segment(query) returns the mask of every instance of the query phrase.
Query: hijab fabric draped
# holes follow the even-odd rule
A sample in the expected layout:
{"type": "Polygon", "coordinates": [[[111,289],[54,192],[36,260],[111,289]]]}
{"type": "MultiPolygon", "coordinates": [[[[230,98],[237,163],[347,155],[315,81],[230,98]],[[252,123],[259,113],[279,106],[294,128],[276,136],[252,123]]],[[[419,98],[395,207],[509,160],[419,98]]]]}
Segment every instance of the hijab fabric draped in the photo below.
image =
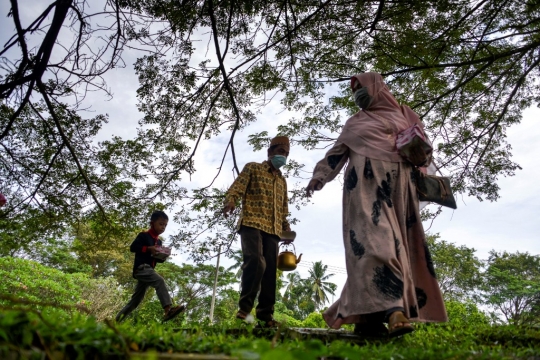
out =
{"type": "Polygon", "coordinates": [[[393,162],[401,162],[406,161],[398,154],[395,144],[397,134],[411,126],[418,124],[423,129],[423,124],[417,114],[407,106],[399,104],[389,90],[380,74],[369,72],[356,75],[351,78],[351,89],[355,89],[358,81],[360,87],[366,87],[372,99],[371,105],[365,110],[361,110],[347,120],[338,139],[342,143],[358,154],[374,159],[393,162]]]}

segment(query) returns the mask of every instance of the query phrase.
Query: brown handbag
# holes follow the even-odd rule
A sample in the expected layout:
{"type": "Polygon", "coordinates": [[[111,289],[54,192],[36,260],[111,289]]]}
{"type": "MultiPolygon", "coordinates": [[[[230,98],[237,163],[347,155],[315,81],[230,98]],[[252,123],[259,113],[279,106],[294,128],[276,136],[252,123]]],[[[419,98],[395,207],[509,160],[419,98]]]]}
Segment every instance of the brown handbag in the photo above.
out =
{"type": "Polygon", "coordinates": [[[434,202],[443,206],[449,207],[453,209],[457,209],[457,206],[450,183],[450,179],[447,177],[443,177],[432,175],[427,175],[416,169],[415,174],[415,183],[419,200],[429,202],[434,202]]]}

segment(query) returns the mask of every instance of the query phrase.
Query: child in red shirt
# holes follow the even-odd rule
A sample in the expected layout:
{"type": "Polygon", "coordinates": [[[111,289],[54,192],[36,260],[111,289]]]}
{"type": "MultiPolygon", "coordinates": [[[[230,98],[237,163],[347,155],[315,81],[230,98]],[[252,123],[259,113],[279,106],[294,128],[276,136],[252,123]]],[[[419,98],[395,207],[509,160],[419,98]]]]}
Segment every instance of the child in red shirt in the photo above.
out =
{"type": "Polygon", "coordinates": [[[140,303],[144,298],[145,293],[149,286],[155,288],[157,297],[165,311],[163,321],[167,321],[172,319],[183,311],[186,308],[182,305],[172,307],[172,301],[163,278],[154,271],[156,264],[166,261],[152,257],[156,252],[156,247],[162,246],[162,242],[158,236],[164,232],[168,223],[168,216],[162,211],[154,211],[151,216],[150,221],[150,229],[146,232],[140,232],[130,247],[130,251],[135,253],[133,276],[138,282],[135,291],[127,305],[117,314],[116,321],[123,321],[140,303]]]}

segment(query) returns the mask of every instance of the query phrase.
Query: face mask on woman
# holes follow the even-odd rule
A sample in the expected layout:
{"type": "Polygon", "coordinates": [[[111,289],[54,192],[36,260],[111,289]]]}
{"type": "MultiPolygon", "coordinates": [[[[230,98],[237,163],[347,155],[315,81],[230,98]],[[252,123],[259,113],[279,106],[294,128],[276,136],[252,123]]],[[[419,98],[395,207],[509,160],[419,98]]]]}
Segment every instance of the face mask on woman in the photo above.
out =
{"type": "Polygon", "coordinates": [[[276,169],[278,169],[286,164],[287,159],[288,158],[282,155],[275,155],[270,158],[270,160],[271,162],[276,169]]]}
{"type": "Polygon", "coordinates": [[[354,92],[354,96],[355,104],[362,109],[365,110],[369,107],[372,101],[371,97],[368,93],[368,91],[367,87],[361,87],[354,92]]]}

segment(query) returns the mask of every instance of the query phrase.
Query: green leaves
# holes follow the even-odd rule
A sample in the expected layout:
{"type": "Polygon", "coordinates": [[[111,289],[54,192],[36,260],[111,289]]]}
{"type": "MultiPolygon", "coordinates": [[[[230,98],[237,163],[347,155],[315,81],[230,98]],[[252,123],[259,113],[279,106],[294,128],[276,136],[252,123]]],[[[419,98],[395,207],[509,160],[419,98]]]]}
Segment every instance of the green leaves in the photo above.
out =
{"type": "Polygon", "coordinates": [[[122,304],[124,297],[123,291],[119,289],[116,279],[110,278],[91,279],[88,274],[80,273],[68,274],[56,269],[42,265],[34,261],[5,257],[0,260],[0,275],[4,280],[0,286],[0,294],[4,296],[0,300],[0,305],[6,309],[15,308],[21,308],[31,312],[41,311],[43,313],[66,319],[79,312],[85,312],[94,316],[100,321],[112,317],[122,304]]]}
{"type": "Polygon", "coordinates": [[[157,357],[161,353],[176,354],[209,354],[234,356],[243,359],[315,359],[324,358],[347,359],[367,358],[372,359],[461,359],[488,359],[533,358],[540,354],[540,332],[534,328],[507,326],[492,326],[472,324],[417,324],[415,333],[399,339],[355,343],[340,341],[327,341],[315,338],[307,339],[294,338],[291,331],[283,331],[279,338],[271,339],[257,338],[248,331],[238,333],[238,329],[227,327],[194,326],[188,330],[173,329],[164,324],[146,323],[138,325],[122,324],[117,327],[111,323],[105,324],[80,316],[60,321],[52,315],[44,315],[45,322],[34,314],[15,312],[1,312],[0,317],[0,356],[5,357],[12,349],[24,354],[33,353],[34,357],[44,356],[44,350],[66,354],[72,358],[91,356],[96,358],[113,357],[128,357],[138,358],[157,357]],[[39,338],[43,341],[33,341],[39,338]]]}
{"type": "Polygon", "coordinates": [[[449,300],[454,299],[460,300],[469,299],[475,299],[476,295],[475,293],[482,283],[481,271],[483,264],[475,255],[476,250],[463,245],[459,247],[446,241],[440,239],[438,234],[426,235],[426,240],[430,250],[435,268],[439,285],[445,299],[449,300]]]}
{"type": "MultiPolygon", "coordinates": [[[[127,235],[146,222],[152,208],[169,208],[185,200],[175,218],[183,227],[172,239],[175,246],[189,252],[197,262],[213,257],[221,249],[230,255],[237,214],[227,219],[220,216],[224,189],[211,188],[213,175],[207,187],[188,193],[181,181],[198,170],[194,158],[201,142],[225,133],[230,135],[216,151],[225,155],[233,146],[236,131],[248,128],[271,101],[279,101],[282,107],[299,114],[276,130],[292,138],[294,145],[310,150],[323,147],[336,139],[344,119],[356,111],[348,85],[350,76],[361,71],[377,71],[384,74],[389,87],[399,101],[410,106],[421,115],[437,150],[436,163],[452,176],[454,191],[494,202],[499,196],[498,178],[512,175],[521,168],[512,159],[512,149],[506,138],[507,129],[520,123],[523,109],[537,103],[540,96],[538,51],[540,47],[539,6],[535,2],[487,0],[480,2],[446,0],[438,1],[351,2],[342,0],[289,2],[245,1],[222,1],[210,7],[207,1],[136,0],[107,4],[107,11],[122,22],[104,30],[103,40],[121,36],[109,62],[100,51],[82,51],[93,55],[80,60],[80,44],[64,47],[68,53],[61,64],[40,64],[35,49],[26,49],[25,36],[15,36],[22,54],[6,60],[6,72],[0,75],[3,103],[0,107],[0,186],[11,202],[0,210],[2,255],[28,255],[55,263],[73,259],[65,248],[45,257],[42,252],[70,229],[77,229],[77,244],[82,250],[106,237],[124,245],[127,235]],[[115,136],[97,144],[94,139],[108,119],[104,114],[85,118],[65,101],[85,87],[105,89],[98,77],[119,63],[122,46],[128,39],[150,51],[135,62],[135,71],[139,79],[138,106],[143,115],[135,138],[125,139],[115,136]],[[43,72],[36,78],[26,78],[38,64],[43,72]],[[54,77],[42,83],[41,76],[46,69],[54,77]],[[31,95],[37,85],[43,102],[31,95]],[[77,73],[84,62],[89,67],[77,73]],[[79,224],[91,224],[90,231],[79,224]]],[[[463,298],[477,285],[478,263],[473,251],[442,242],[439,249],[443,291],[463,298]]],[[[492,282],[509,286],[489,300],[502,305],[511,298],[507,290],[534,289],[534,284],[521,284],[522,277],[490,263],[487,273],[492,282]]],[[[79,257],[105,274],[116,271],[109,266],[80,251],[79,257]]],[[[252,135],[249,142],[256,150],[266,147],[271,130],[252,135]]],[[[291,190],[291,202],[299,208],[307,202],[299,182],[291,190]]],[[[299,177],[304,164],[291,161],[286,170],[288,178],[299,177]]],[[[320,304],[331,289],[319,281],[313,289],[320,304]]],[[[118,268],[125,267],[125,258],[116,252],[109,262],[118,268]]],[[[91,36],[91,25],[80,29],[84,45],[91,36]]],[[[50,53],[53,43],[38,38],[36,43],[43,41],[50,53]]],[[[27,29],[31,34],[42,34],[38,29],[27,29]]],[[[533,301],[524,307],[533,312],[533,301]]],[[[314,304],[304,301],[306,311],[314,304]]],[[[83,10],[75,6],[68,11],[83,10]]]]}
{"type": "Polygon", "coordinates": [[[485,274],[484,299],[502,314],[507,321],[514,324],[540,324],[540,256],[527,253],[512,253],[491,251],[485,274]]]}
{"type": "Polygon", "coordinates": [[[491,251],[488,260],[479,260],[475,255],[476,250],[465,246],[458,246],[439,239],[439,235],[428,235],[426,239],[431,252],[439,284],[444,297],[450,307],[449,314],[454,313],[459,318],[464,318],[464,313],[471,322],[473,318],[482,321],[483,316],[479,315],[476,306],[482,304],[493,310],[492,321],[501,321],[501,315],[505,322],[517,325],[534,325],[540,323],[540,256],[517,252],[513,253],[491,251]]]}
{"type": "MultiPolygon", "coordinates": [[[[163,264],[160,264],[157,270],[165,279],[170,293],[177,303],[186,305],[185,319],[184,322],[198,322],[208,318],[211,298],[216,268],[212,265],[197,264],[197,265],[184,264],[180,266],[167,262],[163,264]]],[[[232,286],[236,287],[238,280],[233,272],[228,271],[220,266],[216,293],[217,299],[214,313],[214,317],[217,322],[229,320],[235,313],[239,294],[232,286]]]]}
{"type": "MultiPolygon", "coordinates": [[[[77,227],[80,222],[91,221],[100,222],[111,231],[118,231],[119,225],[129,232],[134,223],[145,223],[150,209],[155,206],[145,198],[148,193],[145,187],[138,185],[147,178],[140,171],[156,157],[145,148],[145,141],[124,140],[118,137],[99,143],[95,143],[95,136],[107,120],[106,116],[100,115],[90,118],[83,118],[63,104],[56,104],[54,108],[57,119],[62,125],[63,131],[68,140],[60,135],[52,118],[47,116],[44,104],[34,103],[24,109],[8,136],[4,138],[0,153],[0,187],[10,200],[7,206],[0,210],[0,223],[5,224],[2,236],[4,241],[3,255],[35,254],[35,248],[46,246],[50,238],[59,238],[67,234],[70,227],[77,227]],[[95,199],[99,199],[99,207],[96,206],[95,199]]],[[[0,124],[6,121],[13,110],[6,106],[0,108],[0,124]]]]}
{"type": "Polygon", "coordinates": [[[313,319],[307,323],[322,322],[322,316],[315,312],[323,307],[329,300],[329,295],[334,295],[337,285],[328,280],[335,274],[327,274],[328,265],[322,265],[322,261],[313,263],[313,267],[309,269],[309,276],[303,279],[298,272],[289,272],[286,276],[286,280],[284,281],[285,289],[282,301],[285,306],[296,319],[305,319],[304,323],[310,316],[314,316],[320,320],[313,319]]]}

